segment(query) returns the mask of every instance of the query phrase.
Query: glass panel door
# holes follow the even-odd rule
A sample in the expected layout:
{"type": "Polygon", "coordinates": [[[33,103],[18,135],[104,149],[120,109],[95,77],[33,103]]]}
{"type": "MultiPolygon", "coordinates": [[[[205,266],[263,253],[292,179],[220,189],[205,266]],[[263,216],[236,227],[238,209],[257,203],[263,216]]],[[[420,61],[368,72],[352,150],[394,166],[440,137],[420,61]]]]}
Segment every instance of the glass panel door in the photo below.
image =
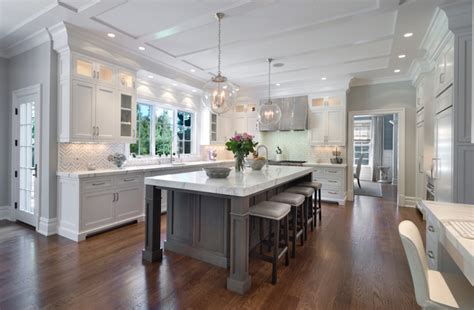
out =
{"type": "Polygon", "coordinates": [[[76,59],[75,62],[75,70],[76,74],[85,77],[90,78],[94,78],[93,74],[94,72],[93,67],[93,63],[89,61],[81,59],[76,59]]]}
{"type": "Polygon", "coordinates": [[[99,64],[98,65],[97,78],[98,80],[103,82],[112,83],[113,81],[113,69],[105,65],[99,64]]]}
{"type": "Polygon", "coordinates": [[[120,133],[121,131],[121,137],[132,137],[132,96],[127,94],[122,93],[120,101],[121,103],[120,111],[121,123],[120,133]]]}

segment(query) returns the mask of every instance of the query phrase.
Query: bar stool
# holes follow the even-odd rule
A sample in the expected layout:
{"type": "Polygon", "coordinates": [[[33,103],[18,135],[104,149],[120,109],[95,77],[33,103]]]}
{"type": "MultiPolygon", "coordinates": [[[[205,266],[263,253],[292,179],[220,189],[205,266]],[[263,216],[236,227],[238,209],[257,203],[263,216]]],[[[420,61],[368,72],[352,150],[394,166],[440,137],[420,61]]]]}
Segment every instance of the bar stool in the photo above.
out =
{"type": "Polygon", "coordinates": [[[311,181],[307,182],[303,182],[298,184],[298,186],[311,187],[315,190],[315,198],[313,201],[313,207],[314,225],[316,225],[317,219],[317,217],[319,217],[319,221],[321,221],[322,214],[321,197],[321,191],[322,185],[320,182],[314,181],[311,181]]]}
{"type": "MultiPolygon", "coordinates": [[[[275,235],[272,256],[264,255],[261,250],[259,257],[261,259],[272,263],[272,284],[276,284],[277,280],[277,268],[278,260],[285,255],[285,265],[289,266],[289,256],[288,252],[289,238],[289,226],[288,215],[291,209],[290,205],[282,203],[268,201],[264,201],[250,207],[250,216],[256,218],[269,220],[269,225],[275,224],[275,235]],[[281,221],[284,221],[284,230],[283,248],[279,252],[280,244],[280,235],[281,221]]],[[[261,238],[260,242],[263,241],[262,234],[263,230],[262,225],[260,225],[261,238]]],[[[261,220],[260,224],[263,224],[261,220]]]]}
{"type": "Polygon", "coordinates": [[[291,205],[292,219],[292,258],[294,258],[296,254],[296,240],[301,237],[301,246],[305,245],[304,244],[304,209],[304,205],[305,197],[302,195],[291,193],[283,192],[270,198],[271,201],[283,203],[291,205]],[[300,229],[298,229],[298,213],[300,216],[300,220],[301,222],[300,229]]]}
{"type": "Polygon", "coordinates": [[[309,217],[309,213],[310,209],[312,213],[312,199],[314,192],[315,192],[313,188],[310,187],[294,186],[289,188],[284,192],[293,193],[294,193],[302,195],[306,198],[304,202],[304,237],[306,241],[307,239],[308,234],[307,232],[308,224],[312,225],[311,226],[312,231],[313,229],[313,213],[309,217]]]}

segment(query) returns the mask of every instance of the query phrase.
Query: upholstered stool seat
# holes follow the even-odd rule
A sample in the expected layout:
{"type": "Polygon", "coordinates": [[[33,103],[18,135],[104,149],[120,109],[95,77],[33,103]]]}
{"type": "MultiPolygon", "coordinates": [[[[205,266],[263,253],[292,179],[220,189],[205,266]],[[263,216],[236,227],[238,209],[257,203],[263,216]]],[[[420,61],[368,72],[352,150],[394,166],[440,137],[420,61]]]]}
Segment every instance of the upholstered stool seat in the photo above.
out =
{"type": "Polygon", "coordinates": [[[298,194],[303,195],[306,197],[311,197],[314,193],[314,189],[311,187],[298,186],[294,186],[285,190],[285,192],[290,193],[294,193],[298,194]]]}
{"type": "Polygon", "coordinates": [[[303,195],[306,197],[304,204],[304,235],[305,241],[308,237],[308,225],[311,225],[310,226],[313,231],[314,227],[313,222],[314,222],[313,213],[313,196],[315,192],[315,190],[311,187],[298,186],[294,186],[287,189],[286,188],[286,192],[291,193],[295,193],[303,195]]]}
{"type": "Polygon", "coordinates": [[[291,210],[291,205],[284,203],[275,202],[269,201],[264,201],[255,205],[250,208],[250,216],[260,217],[272,220],[280,220],[286,216],[291,210]]]}
{"type": "Polygon", "coordinates": [[[322,184],[320,182],[314,181],[308,181],[306,182],[302,182],[297,185],[300,186],[307,187],[311,187],[315,190],[318,190],[322,188],[322,184]]]}
{"type": "Polygon", "coordinates": [[[295,257],[296,253],[296,240],[301,237],[301,245],[304,245],[304,226],[305,228],[304,219],[304,208],[305,196],[300,194],[283,192],[271,197],[270,200],[274,202],[286,203],[291,205],[292,221],[292,257],[295,257]],[[298,217],[299,217],[301,225],[298,228],[298,217]]]}
{"type": "MultiPolygon", "coordinates": [[[[263,241],[263,220],[269,220],[269,226],[275,225],[275,232],[272,256],[264,255],[262,251],[262,246],[260,246],[260,251],[259,258],[272,263],[272,283],[276,285],[277,279],[277,269],[278,259],[285,256],[285,264],[289,265],[289,255],[288,251],[289,239],[289,228],[288,215],[291,210],[291,205],[279,202],[263,201],[251,207],[249,211],[251,218],[260,218],[260,245],[263,241]],[[283,235],[280,236],[281,222],[284,222],[283,231],[283,235]]],[[[271,233],[269,239],[271,244],[271,233]]]]}
{"type": "Polygon", "coordinates": [[[290,204],[292,206],[298,206],[302,205],[306,197],[300,194],[293,193],[283,192],[273,197],[269,200],[274,201],[290,204]]]}

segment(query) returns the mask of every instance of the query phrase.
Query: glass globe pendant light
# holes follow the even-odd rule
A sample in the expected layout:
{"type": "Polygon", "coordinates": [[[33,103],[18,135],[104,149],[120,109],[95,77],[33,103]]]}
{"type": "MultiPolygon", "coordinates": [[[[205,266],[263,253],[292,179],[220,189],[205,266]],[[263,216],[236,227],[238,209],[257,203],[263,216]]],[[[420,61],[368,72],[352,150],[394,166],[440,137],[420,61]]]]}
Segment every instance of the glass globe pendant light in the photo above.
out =
{"type": "Polygon", "coordinates": [[[263,126],[273,126],[279,123],[281,119],[281,113],[282,115],[281,108],[277,105],[272,103],[271,98],[271,79],[270,81],[271,73],[271,63],[273,60],[272,58],[268,58],[268,98],[267,102],[261,105],[258,113],[258,117],[259,123],[263,126]]]}
{"type": "Polygon", "coordinates": [[[201,101],[205,107],[207,107],[210,111],[219,115],[224,113],[232,109],[236,98],[236,90],[234,85],[228,81],[226,77],[221,74],[221,21],[224,16],[224,13],[216,13],[216,17],[218,21],[218,74],[205,84],[203,88],[203,93],[201,97],[201,101]]]}

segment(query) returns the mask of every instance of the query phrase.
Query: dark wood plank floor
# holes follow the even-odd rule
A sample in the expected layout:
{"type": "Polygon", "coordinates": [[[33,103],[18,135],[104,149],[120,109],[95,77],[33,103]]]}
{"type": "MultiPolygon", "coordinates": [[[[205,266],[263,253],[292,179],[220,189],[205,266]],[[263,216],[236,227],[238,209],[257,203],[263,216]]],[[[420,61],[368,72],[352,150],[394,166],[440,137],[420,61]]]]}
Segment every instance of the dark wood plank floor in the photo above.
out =
{"type": "Polygon", "coordinates": [[[128,226],[96,236],[78,244],[57,236],[44,237],[27,228],[14,223],[0,221],[0,309],[51,308],[67,309],[158,308],[230,309],[234,308],[269,309],[417,309],[410,273],[397,230],[398,223],[405,219],[413,220],[423,232],[421,217],[414,208],[397,208],[393,200],[368,197],[356,197],[354,204],[350,203],[343,207],[332,204],[323,204],[323,222],[310,237],[304,248],[299,248],[296,259],[291,259],[289,268],[281,264],[277,286],[271,285],[271,265],[251,258],[250,270],[253,281],[252,289],[243,297],[225,290],[227,270],[172,253],[165,254],[163,263],[145,264],[141,259],[144,230],[143,223],[128,226]]]}

